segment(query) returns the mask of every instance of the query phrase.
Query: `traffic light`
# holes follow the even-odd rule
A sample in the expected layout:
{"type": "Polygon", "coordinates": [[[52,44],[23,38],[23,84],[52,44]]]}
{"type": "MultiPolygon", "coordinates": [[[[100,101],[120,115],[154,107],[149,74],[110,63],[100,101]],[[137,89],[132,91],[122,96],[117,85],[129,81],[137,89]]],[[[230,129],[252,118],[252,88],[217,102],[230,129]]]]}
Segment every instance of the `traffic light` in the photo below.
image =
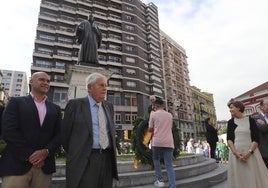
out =
{"type": "Polygon", "coordinates": [[[128,130],[124,130],[124,139],[127,140],[128,138],[128,130]]]}

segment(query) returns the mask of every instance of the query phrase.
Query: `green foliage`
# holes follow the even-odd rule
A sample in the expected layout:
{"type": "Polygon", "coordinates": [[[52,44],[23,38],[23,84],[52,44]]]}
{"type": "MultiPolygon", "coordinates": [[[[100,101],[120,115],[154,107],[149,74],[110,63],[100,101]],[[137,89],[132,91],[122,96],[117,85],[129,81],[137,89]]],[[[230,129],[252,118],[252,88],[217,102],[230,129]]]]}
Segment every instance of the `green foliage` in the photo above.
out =
{"type": "MultiPolygon", "coordinates": [[[[152,152],[150,148],[142,143],[146,132],[148,128],[148,118],[144,117],[138,117],[134,122],[134,127],[132,133],[131,139],[132,145],[132,149],[135,155],[135,158],[141,161],[141,163],[145,164],[149,164],[151,165],[153,164],[152,157],[152,152]]],[[[179,157],[180,153],[180,146],[181,142],[180,131],[176,126],[176,125],[173,121],[172,133],[173,131],[174,146],[175,146],[174,150],[173,155],[175,159],[179,157]]]]}
{"type": "Polygon", "coordinates": [[[227,127],[224,127],[224,128],[220,130],[220,134],[224,134],[227,133],[227,127]]]}

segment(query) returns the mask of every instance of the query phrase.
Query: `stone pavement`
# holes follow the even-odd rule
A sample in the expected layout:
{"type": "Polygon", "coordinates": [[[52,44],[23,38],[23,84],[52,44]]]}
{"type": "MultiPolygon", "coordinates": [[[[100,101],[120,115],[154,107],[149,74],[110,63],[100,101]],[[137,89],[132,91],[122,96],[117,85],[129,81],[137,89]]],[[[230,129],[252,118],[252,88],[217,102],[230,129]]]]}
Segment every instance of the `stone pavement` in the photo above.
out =
{"type": "Polygon", "coordinates": [[[225,180],[225,181],[211,187],[209,188],[228,188],[227,184],[227,180],[225,180]]]}

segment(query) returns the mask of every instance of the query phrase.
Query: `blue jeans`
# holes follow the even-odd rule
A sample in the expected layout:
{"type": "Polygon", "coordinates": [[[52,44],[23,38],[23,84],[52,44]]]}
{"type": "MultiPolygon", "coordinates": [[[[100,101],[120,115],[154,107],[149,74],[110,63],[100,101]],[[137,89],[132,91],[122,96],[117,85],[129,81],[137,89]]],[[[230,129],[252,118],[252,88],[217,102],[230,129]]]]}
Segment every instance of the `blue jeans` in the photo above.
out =
{"type": "Polygon", "coordinates": [[[172,164],[173,153],[173,149],[172,148],[162,147],[157,147],[153,146],[152,149],[153,156],[153,160],[155,171],[156,176],[158,180],[162,181],[163,179],[160,162],[160,154],[163,153],[164,161],[166,169],[169,182],[169,186],[170,188],[174,188],[176,187],[175,182],[175,175],[174,170],[172,164]]]}

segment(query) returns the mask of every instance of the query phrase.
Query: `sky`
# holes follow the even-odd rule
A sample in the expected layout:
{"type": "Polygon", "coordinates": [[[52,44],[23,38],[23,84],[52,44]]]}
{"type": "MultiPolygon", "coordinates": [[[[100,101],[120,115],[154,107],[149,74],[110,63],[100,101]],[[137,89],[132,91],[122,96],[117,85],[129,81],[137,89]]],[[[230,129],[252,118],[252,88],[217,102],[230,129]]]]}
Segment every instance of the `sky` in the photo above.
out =
{"type": "MultiPolygon", "coordinates": [[[[160,28],[186,50],[190,80],[190,84],[196,86],[202,91],[212,93],[214,97],[217,119],[220,120],[227,120],[231,117],[226,104],[232,98],[236,97],[261,84],[268,81],[268,46],[268,0],[168,0],[141,0],[146,4],[152,2],[158,7],[159,20],[160,28]]],[[[12,0],[4,2],[0,12],[1,30],[0,28],[1,54],[0,69],[25,71],[29,77],[37,25],[39,12],[40,0],[29,0],[25,1],[17,0],[12,0]]]]}

